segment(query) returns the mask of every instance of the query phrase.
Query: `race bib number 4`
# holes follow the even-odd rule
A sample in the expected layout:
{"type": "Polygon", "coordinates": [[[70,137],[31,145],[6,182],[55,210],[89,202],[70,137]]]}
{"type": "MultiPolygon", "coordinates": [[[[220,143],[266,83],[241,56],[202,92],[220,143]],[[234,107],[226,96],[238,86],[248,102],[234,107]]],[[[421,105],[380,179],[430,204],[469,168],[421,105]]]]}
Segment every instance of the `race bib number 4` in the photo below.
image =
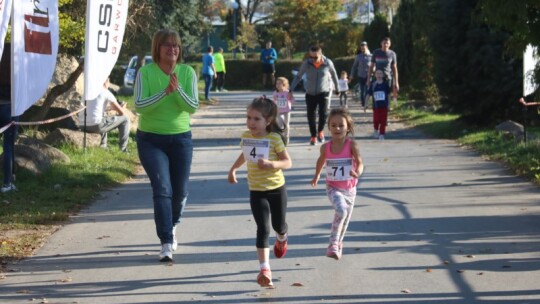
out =
{"type": "Polygon", "coordinates": [[[264,139],[260,140],[256,139],[242,139],[242,149],[244,157],[246,161],[255,162],[255,163],[260,159],[269,159],[270,142],[268,139],[264,139]]]}
{"type": "Polygon", "coordinates": [[[352,158],[347,158],[345,159],[327,159],[326,164],[326,176],[327,180],[332,181],[342,181],[351,180],[350,172],[353,166],[352,167],[353,162],[352,158]]]}

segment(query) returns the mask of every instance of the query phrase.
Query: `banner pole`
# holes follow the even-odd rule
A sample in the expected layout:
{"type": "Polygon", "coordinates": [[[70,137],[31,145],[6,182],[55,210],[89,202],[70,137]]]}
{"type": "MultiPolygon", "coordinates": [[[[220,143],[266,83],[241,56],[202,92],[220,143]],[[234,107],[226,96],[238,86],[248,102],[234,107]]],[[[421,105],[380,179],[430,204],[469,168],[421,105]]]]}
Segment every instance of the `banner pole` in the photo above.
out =
{"type": "MultiPolygon", "coordinates": [[[[10,187],[11,187],[16,178],[15,175],[15,143],[17,132],[17,126],[14,124],[13,124],[9,127],[14,129],[10,130],[13,132],[12,135],[12,142],[10,143],[12,146],[12,151],[11,160],[12,164],[11,171],[11,182],[10,187]]],[[[13,121],[13,117],[11,117],[10,121],[13,121]]],[[[5,137],[4,135],[4,139],[5,141],[5,137]]]]}
{"type": "Polygon", "coordinates": [[[84,111],[84,117],[83,134],[84,132],[83,139],[83,151],[86,152],[87,140],[87,107],[86,109],[87,104],[87,100],[85,98],[84,103],[85,108],[84,111]]]}
{"type": "Polygon", "coordinates": [[[523,138],[525,145],[527,142],[527,126],[526,128],[527,122],[527,116],[528,108],[525,104],[523,107],[523,138]]]}

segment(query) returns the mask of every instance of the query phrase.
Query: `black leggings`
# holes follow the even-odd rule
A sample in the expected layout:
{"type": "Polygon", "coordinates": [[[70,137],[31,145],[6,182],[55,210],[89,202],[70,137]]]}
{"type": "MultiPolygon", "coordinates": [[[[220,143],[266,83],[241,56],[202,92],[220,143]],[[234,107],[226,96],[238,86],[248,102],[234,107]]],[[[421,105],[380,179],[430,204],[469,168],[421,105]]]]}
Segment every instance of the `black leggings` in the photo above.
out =
{"type": "Polygon", "coordinates": [[[272,228],[280,235],[287,233],[288,227],[286,220],[287,194],[285,186],[283,186],[276,189],[265,191],[250,191],[250,203],[253,216],[257,225],[257,229],[256,248],[269,248],[269,243],[268,241],[270,232],[269,217],[271,215],[272,228]]]}
{"type": "Polygon", "coordinates": [[[323,131],[326,124],[327,114],[327,108],[330,96],[329,92],[324,92],[317,95],[312,95],[306,94],[306,98],[307,118],[311,137],[316,137],[318,132],[323,131]],[[318,108],[319,120],[317,125],[316,121],[316,112],[318,108]]]}

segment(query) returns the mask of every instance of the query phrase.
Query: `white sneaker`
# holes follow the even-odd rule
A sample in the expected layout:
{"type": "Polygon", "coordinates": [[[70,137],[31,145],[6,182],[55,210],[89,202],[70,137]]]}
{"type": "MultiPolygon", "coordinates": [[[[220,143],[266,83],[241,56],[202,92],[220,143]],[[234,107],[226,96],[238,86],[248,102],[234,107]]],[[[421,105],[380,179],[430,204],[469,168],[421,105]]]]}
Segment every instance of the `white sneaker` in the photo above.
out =
{"type": "Polygon", "coordinates": [[[378,141],[384,141],[384,135],[379,135],[378,139],[380,140],[378,141]]]}
{"type": "Polygon", "coordinates": [[[17,189],[14,184],[10,183],[12,184],[7,185],[3,185],[0,189],[0,191],[1,193],[5,193],[11,191],[17,191],[17,189]]]}
{"type": "Polygon", "coordinates": [[[172,232],[173,236],[173,242],[171,246],[172,250],[175,251],[176,251],[178,245],[176,235],[176,226],[173,226],[172,232]]]}
{"type": "Polygon", "coordinates": [[[228,92],[228,90],[224,89],[219,90],[222,92],[228,92]]]}
{"type": "Polygon", "coordinates": [[[379,132],[378,131],[374,131],[373,134],[373,138],[377,139],[378,137],[379,139],[379,132]]]}
{"type": "Polygon", "coordinates": [[[215,92],[220,92],[220,90],[219,89],[215,89],[215,92]]]}
{"type": "Polygon", "coordinates": [[[162,244],[162,246],[161,250],[159,254],[160,262],[171,262],[173,261],[172,254],[172,245],[168,243],[164,244],[162,244]]]}

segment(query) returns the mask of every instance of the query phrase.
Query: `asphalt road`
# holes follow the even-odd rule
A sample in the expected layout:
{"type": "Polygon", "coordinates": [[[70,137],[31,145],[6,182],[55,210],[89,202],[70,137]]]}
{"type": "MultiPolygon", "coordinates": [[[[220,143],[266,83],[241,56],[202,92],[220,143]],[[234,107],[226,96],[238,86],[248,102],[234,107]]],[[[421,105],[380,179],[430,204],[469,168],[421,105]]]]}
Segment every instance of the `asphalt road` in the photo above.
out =
{"type": "Polygon", "coordinates": [[[220,99],[219,105],[204,107],[192,118],[195,149],[187,211],[178,230],[180,244],[172,264],[158,263],[159,242],[155,234],[151,193],[148,178],[142,173],[120,187],[102,194],[102,198],[76,216],[53,236],[33,257],[11,266],[6,279],[0,281],[0,303],[359,303],[540,303],[540,188],[510,173],[498,163],[486,160],[476,153],[451,141],[432,139],[391,119],[386,140],[382,142],[371,138],[371,111],[365,113],[355,104],[351,105],[366,170],[361,179],[354,211],[344,243],[343,258],[338,261],[324,257],[333,213],[322,184],[314,190],[310,185],[319,148],[309,146],[303,96],[299,93],[292,117],[292,139],[288,148],[294,166],[285,172],[288,192],[289,251],[284,259],[271,258],[275,289],[260,288],[256,282],[258,267],[255,251],[255,226],[249,207],[245,170],[240,171],[240,184],[230,185],[226,179],[228,170],[240,152],[239,137],[245,126],[245,107],[258,92],[230,92],[214,95],[220,99]]]}

